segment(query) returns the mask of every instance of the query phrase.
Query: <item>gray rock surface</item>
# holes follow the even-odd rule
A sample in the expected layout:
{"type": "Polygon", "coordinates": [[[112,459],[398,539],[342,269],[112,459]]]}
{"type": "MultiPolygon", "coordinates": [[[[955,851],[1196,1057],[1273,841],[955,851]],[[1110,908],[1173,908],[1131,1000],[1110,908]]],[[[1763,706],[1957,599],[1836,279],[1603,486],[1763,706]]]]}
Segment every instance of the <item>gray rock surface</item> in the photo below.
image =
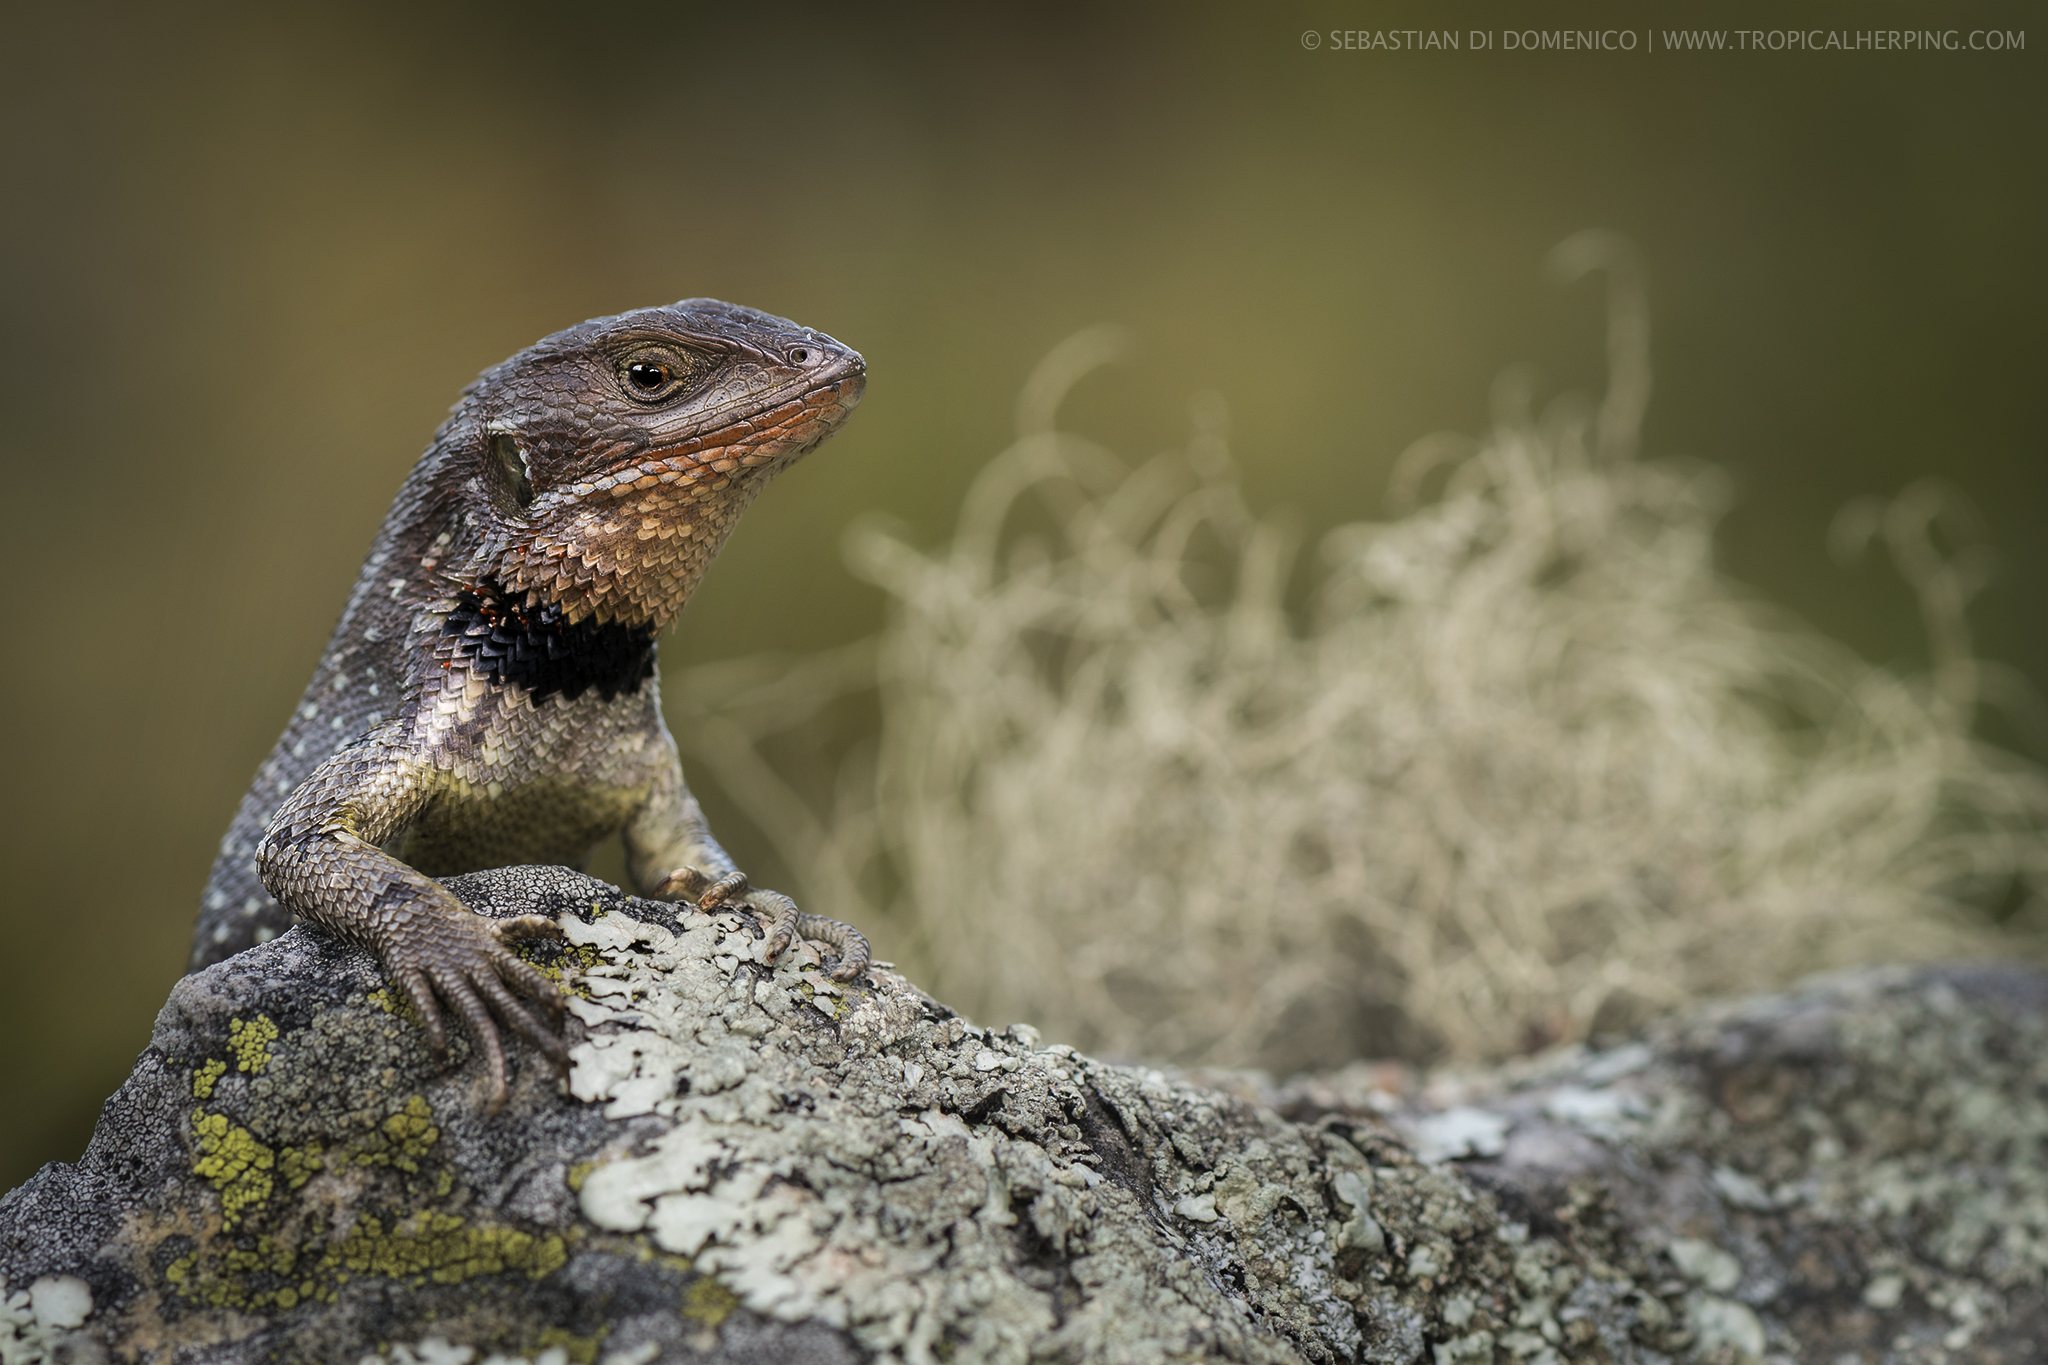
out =
{"type": "Polygon", "coordinates": [[[1603,1052],[1574,1051],[1430,1087],[1431,1105],[1397,1104],[1350,1072],[1273,1087],[1251,1076],[1192,1079],[1095,1062],[1019,1029],[978,1030],[885,968],[841,987],[806,945],[769,970],[745,921],[643,901],[562,869],[522,868],[455,879],[455,891],[483,913],[560,915],[571,943],[530,947],[575,989],[571,1093],[525,1054],[505,1113],[482,1115],[483,1080],[465,1055],[441,1070],[371,958],[303,928],[178,984],[131,1079],[108,1103],[89,1151],[0,1198],[0,1365],[62,1360],[430,1362],[1233,1360],[1260,1361],[2026,1361],[2048,1354],[2048,978],[2015,968],[1863,973],[1664,1022],[1639,1041],[1603,1052]]]}

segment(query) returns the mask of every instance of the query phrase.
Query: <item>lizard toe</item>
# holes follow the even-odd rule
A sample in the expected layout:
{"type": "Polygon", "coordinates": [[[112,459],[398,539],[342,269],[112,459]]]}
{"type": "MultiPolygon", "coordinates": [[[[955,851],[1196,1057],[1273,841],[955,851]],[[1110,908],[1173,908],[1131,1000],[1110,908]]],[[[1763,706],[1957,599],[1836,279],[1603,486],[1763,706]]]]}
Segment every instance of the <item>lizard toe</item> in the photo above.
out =
{"type": "Polygon", "coordinates": [[[429,1049],[436,1057],[445,1059],[447,1051],[447,1035],[438,1000],[425,974],[417,969],[404,971],[398,974],[398,983],[405,992],[419,1018],[429,1049]]]}
{"type": "Polygon", "coordinates": [[[747,877],[743,873],[735,872],[712,883],[700,896],[697,904],[700,910],[709,911],[717,909],[732,901],[745,898],[751,890],[747,877]]]}
{"type": "Polygon", "coordinates": [[[566,1061],[566,1048],[559,1034],[538,1018],[495,976],[484,974],[477,977],[474,983],[499,1021],[533,1045],[558,1067],[566,1061]]]}
{"type": "Polygon", "coordinates": [[[503,943],[548,939],[559,940],[566,936],[558,921],[539,915],[525,915],[508,919],[491,921],[492,933],[503,943]]]}
{"type": "Polygon", "coordinates": [[[800,930],[804,935],[830,944],[839,950],[840,961],[830,974],[833,980],[845,982],[858,978],[871,963],[871,948],[865,936],[849,924],[821,916],[805,915],[801,917],[800,930]]]}
{"type": "Polygon", "coordinates": [[[489,1085],[484,1111],[494,1114],[502,1110],[507,1098],[506,1064],[502,1041],[496,1026],[473,981],[462,975],[456,975],[443,985],[442,993],[452,1008],[462,1017],[485,1061],[489,1085]]]}
{"type": "Polygon", "coordinates": [[[566,1003],[562,990],[544,973],[534,965],[519,958],[507,955],[495,963],[499,975],[503,980],[543,1008],[554,1023],[557,1033],[565,1012],[566,1003]]]}
{"type": "Polygon", "coordinates": [[[693,898],[702,894],[712,883],[712,879],[701,870],[693,866],[682,866],[669,873],[654,889],[653,895],[659,899],[693,898]]]}
{"type": "Polygon", "coordinates": [[[768,932],[769,938],[763,960],[772,965],[795,941],[802,916],[794,901],[780,893],[764,890],[751,890],[743,904],[760,927],[768,932]]]}

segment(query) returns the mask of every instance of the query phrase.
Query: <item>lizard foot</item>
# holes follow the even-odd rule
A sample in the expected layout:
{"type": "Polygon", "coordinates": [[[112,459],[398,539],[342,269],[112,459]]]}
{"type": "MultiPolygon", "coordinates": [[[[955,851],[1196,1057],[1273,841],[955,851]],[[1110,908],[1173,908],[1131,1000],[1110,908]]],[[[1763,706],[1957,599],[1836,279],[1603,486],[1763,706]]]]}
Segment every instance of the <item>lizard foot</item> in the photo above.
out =
{"type": "Polygon", "coordinates": [[[711,908],[722,903],[732,889],[745,889],[747,882],[743,874],[734,873],[722,879],[716,878],[694,866],[682,866],[669,874],[652,890],[654,898],[668,900],[693,900],[701,908],[711,908]]]}
{"type": "Polygon", "coordinates": [[[871,948],[865,936],[850,924],[818,915],[798,912],[791,906],[795,919],[794,931],[803,937],[829,944],[839,949],[839,963],[829,973],[834,980],[842,982],[851,981],[866,971],[871,961],[871,948]]]}
{"type": "Polygon", "coordinates": [[[447,910],[418,906],[397,921],[378,949],[381,957],[418,1012],[434,1055],[445,1058],[447,1042],[442,1005],[462,1018],[485,1059],[491,1085],[485,1111],[496,1114],[507,1099],[505,1054],[498,1028],[499,1022],[538,1048],[559,1076],[567,1071],[568,1055],[561,1031],[564,1004],[560,991],[539,969],[508,951],[511,943],[545,937],[562,938],[560,926],[539,915],[494,921],[465,910],[447,910]],[[547,1015],[546,1023],[507,986],[534,1000],[547,1015]]]}
{"type": "Polygon", "coordinates": [[[683,867],[670,874],[655,889],[656,896],[675,894],[697,897],[697,908],[708,911],[728,905],[743,907],[770,936],[764,960],[772,964],[800,936],[829,944],[839,950],[840,961],[830,974],[837,981],[850,981],[866,970],[872,958],[868,940],[850,924],[800,911],[791,899],[777,892],[753,888],[744,874],[735,872],[717,880],[698,868],[683,867]]]}

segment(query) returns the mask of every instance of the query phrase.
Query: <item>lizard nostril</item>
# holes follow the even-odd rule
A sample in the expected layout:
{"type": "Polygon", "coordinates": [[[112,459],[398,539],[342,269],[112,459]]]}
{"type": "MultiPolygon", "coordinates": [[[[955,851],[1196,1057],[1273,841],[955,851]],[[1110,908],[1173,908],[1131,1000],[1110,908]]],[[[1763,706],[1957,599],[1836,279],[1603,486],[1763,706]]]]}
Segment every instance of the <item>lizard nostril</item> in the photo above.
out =
{"type": "Polygon", "coordinates": [[[796,364],[804,364],[809,362],[812,352],[806,347],[796,347],[789,352],[789,359],[796,364]]]}

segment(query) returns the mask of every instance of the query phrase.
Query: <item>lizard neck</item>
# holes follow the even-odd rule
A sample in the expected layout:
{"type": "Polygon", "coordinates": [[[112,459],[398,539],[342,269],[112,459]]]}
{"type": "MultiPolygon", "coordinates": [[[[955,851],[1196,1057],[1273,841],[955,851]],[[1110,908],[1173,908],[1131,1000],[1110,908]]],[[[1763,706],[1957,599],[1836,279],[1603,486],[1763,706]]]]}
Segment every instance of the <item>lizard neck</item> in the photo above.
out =
{"type": "Polygon", "coordinates": [[[509,593],[559,605],[566,617],[579,622],[592,618],[660,631],[673,623],[741,514],[760,489],[766,475],[738,477],[678,460],[652,460],[639,470],[639,483],[614,485],[631,493],[627,499],[572,490],[535,507],[539,522],[486,545],[487,573],[509,593]],[[674,478],[673,484],[660,484],[653,468],[674,478]]]}
{"type": "Polygon", "coordinates": [[[650,622],[635,625],[588,615],[572,620],[561,604],[529,593],[514,592],[487,577],[456,591],[455,605],[443,621],[442,639],[434,652],[446,668],[462,667],[498,685],[523,688],[537,705],[556,695],[572,700],[593,689],[607,702],[636,691],[654,674],[656,626],[650,622]]]}

